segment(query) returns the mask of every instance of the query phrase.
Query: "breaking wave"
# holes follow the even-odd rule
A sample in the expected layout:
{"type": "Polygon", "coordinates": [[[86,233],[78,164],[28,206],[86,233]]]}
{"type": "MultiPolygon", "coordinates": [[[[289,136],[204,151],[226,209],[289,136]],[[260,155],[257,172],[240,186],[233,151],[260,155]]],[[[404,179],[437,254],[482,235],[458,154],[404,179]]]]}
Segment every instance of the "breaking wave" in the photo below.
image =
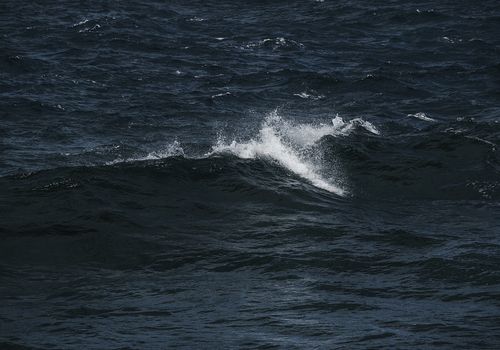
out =
{"type": "Polygon", "coordinates": [[[270,158],[293,173],[311,182],[314,186],[341,196],[347,195],[347,191],[341,184],[341,175],[339,169],[325,169],[321,153],[316,152],[314,146],[321,138],[327,135],[338,136],[348,134],[358,125],[375,134],[380,132],[370,123],[359,118],[348,122],[337,116],[328,124],[313,125],[309,124],[294,124],[282,118],[275,110],[266,117],[260,128],[257,136],[241,143],[235,140],[227,141],[224,137],[220,137],[216,144],[207,155],[229,153],[245,159],[264,158],[270,158]],[[329,176],[325,174],[334,173],[329,176]]]}
{"type": "Polygon", "coordinates": [[[313,185],[319,188],[344,197],[348,192],[339,166],[331,162],[326,163],[323,159],[323,154],[321,149],[317,147],[317,142],[325,136],[347,136],[358,127],[376,135],[380,134],[379,130],[371,123],[360,118],[345,121],[337,115],[328,123],[311,124],[295,123],[280,116],[276,109],[265,117],[256,135],[245,140],[229,139],[221,134],[208,152],[201,155],[187,154],[179,141],[174,141],[161,150],[151,152],[144,156],[125,159],[119,158],[107,163],[109,165],[138,161],[162,159],[179,156],[192,159],[216,157],[225,154],[230,154],[242,159],[269,159],[296,175],[308,181],[313,185]]]}

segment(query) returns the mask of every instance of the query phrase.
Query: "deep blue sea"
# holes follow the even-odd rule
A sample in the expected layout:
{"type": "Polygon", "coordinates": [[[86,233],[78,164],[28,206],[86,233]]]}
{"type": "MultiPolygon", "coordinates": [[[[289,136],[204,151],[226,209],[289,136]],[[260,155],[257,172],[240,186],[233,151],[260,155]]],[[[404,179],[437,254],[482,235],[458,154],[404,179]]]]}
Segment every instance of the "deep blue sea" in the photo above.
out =
{"type": "Polygon", "coordinates": [[[500,349],[500,1],[389,1],[308,0],[294,1],[118,1],[26,1],[0,0],[0,350],[85,349],[500,349]]]}

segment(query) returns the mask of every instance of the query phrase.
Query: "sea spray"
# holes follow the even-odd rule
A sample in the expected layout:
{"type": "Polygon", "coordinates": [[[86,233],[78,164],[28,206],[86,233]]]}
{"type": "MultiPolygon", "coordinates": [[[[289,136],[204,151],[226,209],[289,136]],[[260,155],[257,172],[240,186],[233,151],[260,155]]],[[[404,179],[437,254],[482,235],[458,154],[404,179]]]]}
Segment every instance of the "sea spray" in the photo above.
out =
{"type": "Polygon", "coordinates": [[[144,156],[125,159],[117,159],[106,164],[110,165],[118,163],[162,159],[177,156],[188,158],[208,158],[228,153],[244,159],[268,158],[274,161],[291,172],[305,179],[318,188],[343,196],[347,195],[344,178],[337,164],[330,162],[326,163],[323,159],[323,152],[318,147],[318,141],[327,135],[338,137],[348,136],[352,132],[358,128],[362,128],[371,133],[376,135],[380,134],[379,130],[371,123],[360,118],[345,121],[337,115],[328,123],[307,124],[290,121],[280,116],[276,109],[265,116],[256,135],[243,141],[234,137],[230,142],[221,130],[216,141],[209,151],[202,155],[187,154],[183,149],[181,143],[176,140],[160,150],[151,152],[144,156]]]}
{"type": "Polygon", "coordinates": [[[260,128],[257,136],[247,141],[239,142],[235,140],[229,142],[221,136],[207,156],[223,153],[230,153],[242,158],[270,158],[293,173],[307,180],[317,187],[341,196],[347,195],[347,191],[339,184],[340,174],[338,169],[333,169],[334,175],[328,177],[323,174],[327,173],[320,155],[314,154],[313,147],[318,140],[327,135],[346,135],[358,125],[362,126],[369,131],[378,134],[378,130],[371,124],[360,119],[357,119],[347,123],[337,116],[333,119],[331,124],[296,124],[282,118],[276,110],[267,115],[260,128]]]}

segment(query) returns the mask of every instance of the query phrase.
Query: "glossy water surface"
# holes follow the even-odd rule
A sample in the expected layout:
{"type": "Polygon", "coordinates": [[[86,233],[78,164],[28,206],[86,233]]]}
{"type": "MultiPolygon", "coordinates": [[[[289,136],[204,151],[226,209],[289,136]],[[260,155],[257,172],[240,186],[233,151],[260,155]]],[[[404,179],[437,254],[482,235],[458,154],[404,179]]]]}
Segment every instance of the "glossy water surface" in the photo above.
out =
{"type": "Polygon", "coordinates": [[[0,10],[0,349],[162,349],[166,348],[333,349],[500,349],[500,6],[497,1],[132,1],[1,1],[0,10]]]}

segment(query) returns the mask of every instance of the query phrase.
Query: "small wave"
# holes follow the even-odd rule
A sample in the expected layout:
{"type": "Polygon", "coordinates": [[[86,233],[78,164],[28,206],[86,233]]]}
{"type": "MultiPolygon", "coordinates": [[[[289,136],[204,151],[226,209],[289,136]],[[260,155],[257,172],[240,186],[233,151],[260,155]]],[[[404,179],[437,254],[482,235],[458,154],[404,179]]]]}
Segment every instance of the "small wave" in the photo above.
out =
{"type": "Polygon", "coordinates": [[[72,25],[72,27],[77,27],[82,25],[88,22],[89,20],[85,18],[86,19],[84,19],[79,22],[72,25]]]}
{"type": "Polygon", "coordinates": [[[500,183],[498,182],[473,181],[466,186],[471,187],[475,189],[483,199],[493,199],[496,192],[497,194],[500,187],[500,183]]]}
{"type": "Polygon", "coordinates": [[[444,41],[451,44],[460,43],[464,40],[459,38],[459,39],[447,37],[448,36],[443,36],[442,39],[444,41]]]}
{"type": "Polygon", "coordinates": [[[201,17],[195,16],[190,18],[186,21],[193,22],[199,22],[206,21],[206,19],[201,17]]]}
{"type": "Polygon", "coordinates": [[[380,135],[380,131],[371,123],[360,118],[356,118],[346,122],[341,118],[337,115],[332,121],[335,128],[338,132],[342,134],[347,135],[357,128],[355,127],[360,127],[371,133],[376,135],[380,135]]]}
{"type": "Polygon", "coordinates": [[[113,165],[121,163],[126,163],[138,161],[153,160],[168,158],[178,156],[185,156],[185,153],[181,145],[178,141],[174,141],[166,146],[163,150],[155,151],[151,152],[144,156],[125,158],[127,159],[119,158],[104,164],[109,165],[113,165]]]}
{"type": "Polygon", "coordinates": [[[285,37],[278,37],[274,38],[266,38],[255,42],[251,42],[247,44],[242,48],[246,49],[250,49],[264,47],[269,47],[273,50],[277,50],[283,48],[301,48],[299,49],[305,48],[303,44],[294,40],[283,38],[285,37]]]}
{"type": "Polygon", "coordinates": [[[412,114],[408,114],[408,117],[413,117],[417,119],[419,119],[425,121],[432,122],[436,122],[436,120],[432,118],[427,116],[426,114],[422,112],[417,112],[419,113],[412,114]]]}
{"type": "Polygon", "coordinates": [[[95,24],[94,26],[90,27],[82,28],[84,29],[79,30],[79,33],[83,33],[96,31],[97,30],[101,28],[101,25],[99,24],[95,24]]]}
{"type": "Polygon", "coordinates": [[[225,93],[220,93],[212,95],[211,98],[214,99],[220,97],[229,96],[232,94],[229,92],[223,92],[225,93]]]}
{"type": "Polygon", "coordinates": [[[297,93],[293,95],[304,99],[306,99],[317,100],[322,99],[326,96],[322,95],[316,95],[305,92],[300,92],[302,93],[297,93]]]}

